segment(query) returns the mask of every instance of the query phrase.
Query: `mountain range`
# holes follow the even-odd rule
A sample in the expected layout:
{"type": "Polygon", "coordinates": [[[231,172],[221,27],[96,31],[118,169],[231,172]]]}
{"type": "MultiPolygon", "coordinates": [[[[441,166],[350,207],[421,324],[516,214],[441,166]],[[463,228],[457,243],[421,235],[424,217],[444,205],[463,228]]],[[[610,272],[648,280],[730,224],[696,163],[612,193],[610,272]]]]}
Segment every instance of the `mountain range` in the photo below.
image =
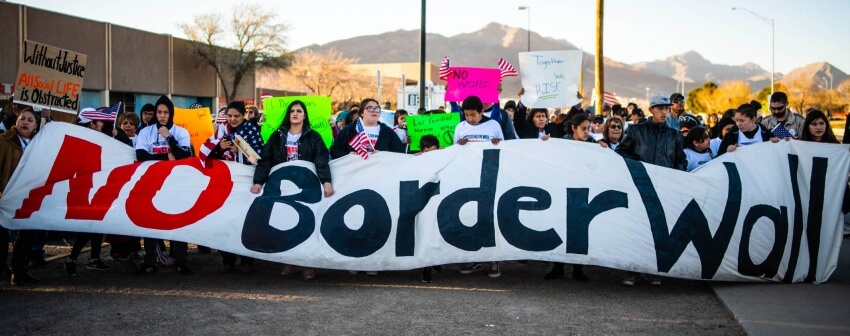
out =
{"type": "MultiPolygon", "coordinates": [[[[663,60],[628,64],[605,58],[605,90],[617,93],[620,97],[644,99],[648,87],[652,93],[671,93],[676,91],[684,77],[685,89],[689,90],[707,81],[718,83],[731,80],[743,80],[748,82],[754,93],[770,84],[770,72],[753,63],[738,65],[714,64],[695,51],[690,51],[683,54],[671,56],[663,60]]],[[[504,58],[512,64],[518,65],[518,53],[526,51],[528,31],[524,29],[491,22],[478,31],[460,34],[451,37],[430,33],[426,34],[426,60],[438,65],[444,56],[449,55],[453,65],[496,68],[499,58],[504,58]]],[[[332,42],[322,45],[311,45],[298,50],[310,49],[315,52],[323,52],[332,49],[342,52],[345,57],[356,58],[360,64],[419,62],[419,30],[398,30],[377,35],[361,36],[332,42]]],[[[785,75],[776,73],[776,81],[805,80],[811,81],[813,87],[828,85],[822,78],[831,79],[835,88],[849,76],[825,61],[797,68],[785,75]]],[[[574,50],[579,48],[565,40],[547,37],[531,32],[531,44],[534,50],[574,50]]],[[[586,95],[590,92],[594,81],[594,55],[584,52],[584,75],[582,83],[586,95]]],[[[520,89],[519,77],[507,77],[503,82],[503,97],[520,89]]]]}

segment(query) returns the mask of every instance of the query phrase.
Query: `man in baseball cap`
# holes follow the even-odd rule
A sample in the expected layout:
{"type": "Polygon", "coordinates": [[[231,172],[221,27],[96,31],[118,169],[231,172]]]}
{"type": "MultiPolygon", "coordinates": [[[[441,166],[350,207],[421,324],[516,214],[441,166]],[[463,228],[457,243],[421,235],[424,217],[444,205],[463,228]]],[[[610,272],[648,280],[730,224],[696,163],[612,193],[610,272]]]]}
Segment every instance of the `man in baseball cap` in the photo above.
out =
{"type": "MultiPolygon", "coordinates": [[[[628,133],[616,149],[616,152],[626,158],[646,163],[686,171],[687,161],[684,151],[684,141],[677,128],[668,127],[667,121],[671,103],[667,96],[656,94],[650,99],[649,108],[651,116],[647,122],[631,125],[628,129],[628,133]]],[[[629,271],[622,284],[628,286],[634,286],[637,279],[637,274],[629,271]]],[[[647,275],[647,279],[651,285],[661,285],[661,279],[655,276],[647,275]]]]}

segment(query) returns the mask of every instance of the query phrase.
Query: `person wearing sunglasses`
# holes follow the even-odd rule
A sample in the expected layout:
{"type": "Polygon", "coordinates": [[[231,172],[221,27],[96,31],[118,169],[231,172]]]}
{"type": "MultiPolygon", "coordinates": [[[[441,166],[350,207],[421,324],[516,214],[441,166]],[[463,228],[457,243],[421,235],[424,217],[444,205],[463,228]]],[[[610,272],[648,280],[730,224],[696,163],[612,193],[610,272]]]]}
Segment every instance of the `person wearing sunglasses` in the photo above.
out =
{"type": "Polygon", "coordinates": [[[604,124],[602,133],[603,137],[601,141],[599,141],[600,146],[604,148],[609,148],[612,150],[616,150],[622,138],[624,129],[624,125],[623,121],[618,118],[611,118],[604,124]]]}
{"type": "Polygon", "coordinates": [[[799,138],[803,131],[805,119],[800,115],[789,110],[788,107],[788,96],[783,92],[776,92],[771,95],[769,105],[770,115],[764,118],[761,123],[766,129],[773,131],[778,125],[782,125],[792,136],[794,138],[799,138]]]}
{"type": "Polygon", "coordinates": [[[681,128],[680,121],[683,117],[690,117],[696,120],[698,119],[694,116],[685,112],[685,97],[680,93],[674,93],[670,96],[669,100],[671,104],[669,113],[666,120],[667,126],[678,131],[681,128]]]}
{"type": "MultiPolygon", "coordinates": [[[[605,122],[604,118],[600,115],[596,115],[592,120],[591,125],[591,131],[590,135],[594,140],[598,142],[602,139],[604,134],[603,130],[605,122]]],[[[612,118],[607,119],[611,120],[612,118]]]]}

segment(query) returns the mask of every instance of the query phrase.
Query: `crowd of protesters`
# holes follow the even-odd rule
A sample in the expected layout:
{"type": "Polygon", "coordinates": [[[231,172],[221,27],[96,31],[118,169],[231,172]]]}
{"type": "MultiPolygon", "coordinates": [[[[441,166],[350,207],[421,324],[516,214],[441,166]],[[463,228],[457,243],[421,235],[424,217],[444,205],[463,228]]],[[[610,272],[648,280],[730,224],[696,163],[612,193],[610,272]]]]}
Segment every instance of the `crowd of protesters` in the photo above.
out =
{"type": "MultiPolygon", "coordinates": [[[[645,114],[636,104],[605,106],[598,115],[586,112],[580,104],[570,107],[568,112],[552,115],[548,109],[528,108],[522,103],[522,89],[517,101],[511,100],[503,105],[483,102],[473,95],[460,102],[451,102],[451,112],[419,110],[417,114],[436,113],[460,113],[461,123],[455,128],[453,144],[460,145],[475,142],[499,143],[516,139],[536,139],[542,141],[570,140],[598,144],[601,150],[611,150],[625,158],[682,171],[693,171],[718,156],[734,152],[738,147],[783,140],[838,143],[826,114],[810,108],[805,117],[788,110],[788,96],[780,91],[770,96],[769,115],[762,119],[759,102],[744,103],[722,115],[710,114],[706,121],[685,111],[685,97],[680,93],[651,96],[645,114]]],[[[187,130],[174,124],[174,103],[164,95],[153,104],[144,104],[139,113],[125,112],[112,119],[96,112],[106,108],[81,110],[77,121],[78,125],[107,135],[135,149],[137,161],[176,160],[198,155],[206,160],[225,160],[256,166],[251,193],[259,194],[269,182],[270,169],[280,163],[299,160],[311,161],[323,186],[323,197],[330,197],[335,191],[328,161],[350,155],[365,157],[383,151],[420,155],[441,148],[435,136],[423,136],[420,141],[421,152],[411,152],[410,140],[405,121],[408,111],[396,111],[391,126],[380,122],[381,107],[377,100],[368,98],[340,113],[330,123],[335,140],[328,149],[318,133],[311,128],[310,114],[305,103],[297,100],[289,104],[282,123],[264,143],[258,129],[263,120],[258,109],[242,102],[231,102],[216,113],[214,135],[194,153],[187,130]],[[247,153],[237,147],[236,138],[243,140],[253,153],[247,153]],[[251,154],[260,160],[252,162],[251,154]]],[[[71,253],[65,261],[64,271],[69,277],[77,274],[77,259],[88,242],[92,250],[86,269],[94,271],[108,271],[112,268],[100,259],[102,241],[110,242],[110,257],[118,262],[122,271],[145,275],[156,272],[162,267],[173,267],[177,274],[193,275],[187,262],[188,243],[140,237],[81,233],[76,236],[71,253]],[[141,263],[134,263],[132,258],[141,258],[141,263]]],[[[43,122],[50,122],[49,113],[38,113],[31,107],[16,104],[13,114],[1,121],[4,132],[0,138],[0,190],[4,189],[31,140],[36,136],[43,122]]],[[[18,230],[14,235],[11,269],[7,266],[8,249],[0,249],[0,274],[10,277],[13,285],[39,282],[28,271],[28,267],[46,263],[36,252],[44,246],[44,231],[18,230]]],[[[226,275],[236,272],[236,259],[240,259],[240,273],[253,274],[254,259],[219,250],[222,259],[221,274],[226,275]]],[[[460,267],[460,274],[470,274],[486,270],[489,277],[501,276],[498,261],[483,260],[460,267]]],[[[281,275],[287,276],[299,273],[305,281],[315,278],[316,272],[311,268],[282,265],[281,275]]],[[[555,263],[544,279],[556,279],[564,276],[565,264],[555,263]]],[[[581,265],[572,265],[572,278],[581,281],[589,281],[581,265]]],[[[422,282],[432,282],[432,272],[443,270],[438,264],[422,270],[422,282]]],[[[0,245],[7,246],[13,233],[0,226],[0,245]]],[[[621,283],[633,287],[641,275],[629,272],[621,283]]],[[[661,285],[660,277],[643,275],[651,285],[661,285]]],[[[209,249],[199,246],[199,252],[209,253],[209,249]]],[[[844,211],[850,210],[845,200],[844,211]]]]}

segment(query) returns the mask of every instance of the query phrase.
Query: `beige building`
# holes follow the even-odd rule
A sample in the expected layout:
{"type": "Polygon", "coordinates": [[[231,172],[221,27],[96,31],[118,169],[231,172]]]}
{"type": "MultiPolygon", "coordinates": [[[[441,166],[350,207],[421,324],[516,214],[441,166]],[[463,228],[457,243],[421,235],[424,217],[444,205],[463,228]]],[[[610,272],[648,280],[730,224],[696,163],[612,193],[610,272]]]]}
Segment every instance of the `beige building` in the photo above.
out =
{"type": "MultiPolygon", "coordinates": [[[[0,87],[6,89],[15,83],[23,40],[29,40],[82,53],[87,55],[86,76],[84,80],[80,107],[110,106],[120,101],[124,103],[124,110],[138,112],[143,104],[155,102],[160,95],[169,95],[177,107],[187,107],[197,102],[214,110],[225,103],[219,80],[211,67],[198,61],[197,57],[191,54],[189,41],[166,35],[152,33],[116,25],[61,14],[16,4],[0,1],[0,41],[4,41],[0,53],[0,87]]],[[[244,77],[238,89],[238,100],[254,103],[263,92],[269,91],[274,94],[289,93],[275,88],[258,88],[253,75],[244,77]]],[[[8,95],[0,97],[8,99],[8,95]]]]}

